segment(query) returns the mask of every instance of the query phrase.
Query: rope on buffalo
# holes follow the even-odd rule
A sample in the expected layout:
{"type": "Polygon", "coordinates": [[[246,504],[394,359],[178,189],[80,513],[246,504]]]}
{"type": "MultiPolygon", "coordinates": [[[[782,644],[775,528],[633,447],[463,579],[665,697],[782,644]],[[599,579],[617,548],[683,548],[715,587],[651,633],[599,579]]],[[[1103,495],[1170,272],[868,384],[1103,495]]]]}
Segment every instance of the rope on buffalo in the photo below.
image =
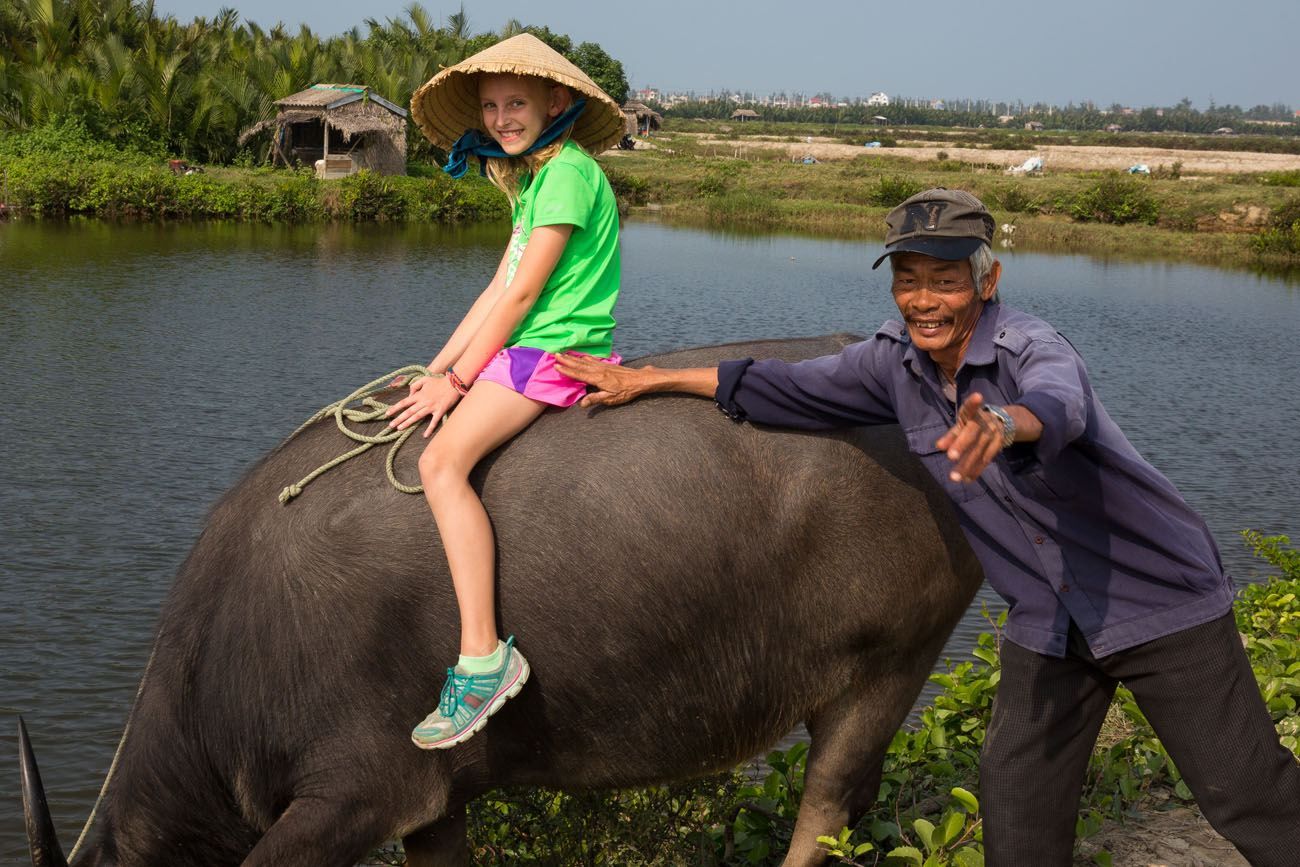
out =
{"type": "Polygon", "coordinates": [[[133,721],[150,670],[153,664],[156,652],[156,639],[148,660],[122,734],[101,788],[78,838],[75,842],[67,860],[69,864],[74,863],[77,855],[94,823],[99,808],[112,780],[133,721]]]}
{"type": "Polygon", "coordinates": [[[427,376],[442,377],[419,365],[409,365],[376,379],[359,388],[343,399],[324,407],[296,429],[288,439],[292,439],[305,429],[328,416],[333,415],[339,430],[350,439],[361,444],[355,448],[325,463],[296,483],[286,486],[279,495],[279,503],[285,504],[302,493],[306,486],[323,473],[367,451],[375,445],[391,443],[385,465],[388,480],[395,489],[403,493],[414,494],[423,493],[423,486],[405,484],[396,477],[395,462],[398,451],[416,429],[416,424],[403,431],[388,429],[377,435],[366,434],[348,427],[347,422],[364,423],[382,420],[390,405],[371,396],[388,388],[390,383],[398,377],[409,376],[411,381],[427,376]],[[347,407],[358,400],[366,409],[347,407]]]}

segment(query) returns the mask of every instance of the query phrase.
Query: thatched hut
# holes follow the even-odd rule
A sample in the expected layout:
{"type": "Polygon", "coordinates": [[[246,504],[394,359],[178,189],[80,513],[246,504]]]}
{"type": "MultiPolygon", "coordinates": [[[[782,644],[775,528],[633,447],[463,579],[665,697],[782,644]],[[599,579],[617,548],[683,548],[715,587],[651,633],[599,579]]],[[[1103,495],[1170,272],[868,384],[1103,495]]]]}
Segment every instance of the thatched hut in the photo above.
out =
{"type": "Polygon", "coordinates": [[[406,172],[406,110],[375,94],[368,86],[351,84],[318,84],[277,101],[278,116],[247,128],[238,139],[241,145],[264,129],[274,129],[268,153],[273,164],[293,165],[297,163],[317,166],[319,174],[327,178],[347,175],[364,168],[383,175],[400,175],[406,172]]]}
{"type": "Polygon", "coordinates": [[[622,109],[625,119],[625,132],[629,135],[647,135],[662,128],[663,116],[639,102],[629,101],[623,105],[622,109]]]}
{"type": "Polygon", "coordinates": [[[751,109],[736,109],[731,116],[731,119],[742,122],[755,120],[761,117],[757,112],[751,109]]]}

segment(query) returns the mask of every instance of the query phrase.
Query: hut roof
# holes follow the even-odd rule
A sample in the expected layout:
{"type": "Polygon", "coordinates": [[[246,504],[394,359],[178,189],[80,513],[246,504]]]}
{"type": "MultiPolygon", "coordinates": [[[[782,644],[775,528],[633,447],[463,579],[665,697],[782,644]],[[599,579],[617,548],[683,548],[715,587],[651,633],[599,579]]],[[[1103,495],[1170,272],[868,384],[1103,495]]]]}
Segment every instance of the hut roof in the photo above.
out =
{"type": "Polygon", "coordinates": [[[374,93],[368,86],[352,84],[329,84],[321,83],[276,101],[275,104],[282,109],[303,109],[319,111],[331,111],[359,101],[368,101],[379,105],[398,116],[406,119],[408,111],[374,93]]]}
{"type": "Polygon", "coordinates": [[[662,125],[663,119],[662,115],[640,102],[628,101],[621,107],[627,121],[626,129],[629,134],[635,134],[639,125],[645,123],[652,129],[659,129],[662,125]]]}
{"type": "Polygon", "coordinates": [[[751,109],[738,109],[730,116],[733,118],[756,118],[760,116],[757,112],[751,109]]]}

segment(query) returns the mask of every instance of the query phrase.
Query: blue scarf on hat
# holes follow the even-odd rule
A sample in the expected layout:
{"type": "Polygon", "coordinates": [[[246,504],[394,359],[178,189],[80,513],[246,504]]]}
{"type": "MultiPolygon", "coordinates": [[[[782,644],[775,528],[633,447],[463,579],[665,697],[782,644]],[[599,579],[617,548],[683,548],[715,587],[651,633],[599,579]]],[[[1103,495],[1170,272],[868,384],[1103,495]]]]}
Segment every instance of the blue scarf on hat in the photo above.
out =
{"type": "MultiPolygon", "coordinates": [[[[454,179],[459,179],[465,175],[468,169],[468,158],[471,154],[478,156],[481,175],[486,176],[486,158],[506,158],[511,157],[493,139],[477,129],[468,129],[454,144],[449,154],[449,161],[443,170],[454,179]]],[[[571,108],[560,115],[547,127],[533,144],[519,156],[528,155],[555,142],[575,122],[586,106],[586,99],[578,99],[571,108]]]]}

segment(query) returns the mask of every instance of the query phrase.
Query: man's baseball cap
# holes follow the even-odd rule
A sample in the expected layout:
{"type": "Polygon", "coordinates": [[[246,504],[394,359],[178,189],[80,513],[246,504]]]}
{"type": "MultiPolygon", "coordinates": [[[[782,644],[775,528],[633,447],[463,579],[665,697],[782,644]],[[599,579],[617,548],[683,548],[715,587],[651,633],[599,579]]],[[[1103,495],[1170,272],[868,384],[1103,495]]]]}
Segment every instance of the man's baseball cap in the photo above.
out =
{"type": "Polygon", "coordinates": [[[888,228],[885,252],[872,265],[873,270],[892,254],[904,252],[915,252],[943,260],[959,260],[968,258],[983,244],[991,244],[996,224],[991,214],[979,199],[964,191],[935,188],[914,195],[892,210],[886,217],[888,228]]]}

